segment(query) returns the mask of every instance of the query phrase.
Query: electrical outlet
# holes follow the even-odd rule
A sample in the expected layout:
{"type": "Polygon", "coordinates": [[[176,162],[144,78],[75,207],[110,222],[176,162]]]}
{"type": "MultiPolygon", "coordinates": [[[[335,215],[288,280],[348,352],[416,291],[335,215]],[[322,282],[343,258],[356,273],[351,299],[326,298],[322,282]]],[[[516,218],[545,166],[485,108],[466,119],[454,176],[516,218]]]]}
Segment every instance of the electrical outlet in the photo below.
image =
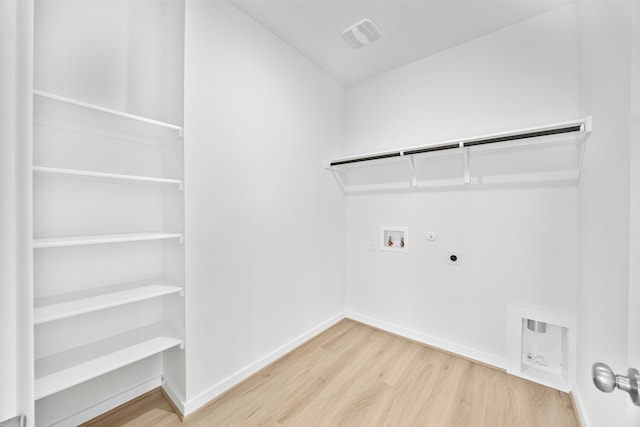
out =
{"type": "Polygon", "coordinates": [[[376,251],[376,244],[374,239],[370,239],[368,245],[369,251],[376,251]]]}
{"type": "Polygon", "coordinates": [[[445,252],[446,254],[445,263],[449,265],[460,266],[462,266],[463,262],[462,255],[459,251],[454,251],[450,250],[445,252]]]}

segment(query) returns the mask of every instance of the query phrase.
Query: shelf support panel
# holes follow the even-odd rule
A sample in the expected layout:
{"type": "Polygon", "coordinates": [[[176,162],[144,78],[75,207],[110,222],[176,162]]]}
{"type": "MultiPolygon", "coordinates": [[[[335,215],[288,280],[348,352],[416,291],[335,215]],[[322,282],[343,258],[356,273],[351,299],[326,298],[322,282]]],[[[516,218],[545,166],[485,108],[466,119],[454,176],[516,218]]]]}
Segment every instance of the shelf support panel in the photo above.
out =
{"type": "Polygon", "coordinates": [[[414,159],[414,156],[410,155],[408,158],[409,164],[411,168],[412,176],[411,183],[411,187],[417,187],[417,166],[414,159]]]}
{"type": "Polygon", "coordinates": [[[462,151],[462,152],[464,159],[464,173],[463,182],[466,186],[467,185],[471,183],[470,171],[469,162],[469,148],[464,146],[464,142],[462,140],[459,144],[459,146],[462,151]]]}

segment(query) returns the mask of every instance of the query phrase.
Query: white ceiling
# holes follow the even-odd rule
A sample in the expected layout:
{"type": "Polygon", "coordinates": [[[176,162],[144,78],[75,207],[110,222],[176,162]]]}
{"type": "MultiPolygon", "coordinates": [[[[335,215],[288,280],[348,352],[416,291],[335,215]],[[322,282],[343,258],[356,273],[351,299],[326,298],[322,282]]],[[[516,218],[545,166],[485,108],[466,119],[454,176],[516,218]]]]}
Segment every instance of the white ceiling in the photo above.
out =
{"type": "Polygon", "coordinates": [[[450,48],[567,4],[567,0],[385,0],[231,0],[234,5],[253,18],[342,83],[348,85],[450,48]],[[342,40],[341,32],[352,24],[364,18],[372,19],[382,30],[382,38],[376,42],[357,50],[349,47],[342,40]]]}

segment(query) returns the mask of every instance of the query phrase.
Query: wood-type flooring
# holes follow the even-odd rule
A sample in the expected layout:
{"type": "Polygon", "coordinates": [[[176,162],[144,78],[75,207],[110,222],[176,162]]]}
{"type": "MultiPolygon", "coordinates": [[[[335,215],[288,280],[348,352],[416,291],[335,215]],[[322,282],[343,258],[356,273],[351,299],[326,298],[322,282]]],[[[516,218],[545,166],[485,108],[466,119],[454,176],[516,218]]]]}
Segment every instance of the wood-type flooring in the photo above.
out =
{"type": "Polygon", "coordinates": [[[571,400],[568,394],[507,374],[499,370],[345,319],[247,379],[181,421],[161,391],[155,390],[89,422],[84,426],[187,426],[191,427],[230,426],[371,427],[384,426],[403,427],[426,426],[578,426],[571,400]]]}

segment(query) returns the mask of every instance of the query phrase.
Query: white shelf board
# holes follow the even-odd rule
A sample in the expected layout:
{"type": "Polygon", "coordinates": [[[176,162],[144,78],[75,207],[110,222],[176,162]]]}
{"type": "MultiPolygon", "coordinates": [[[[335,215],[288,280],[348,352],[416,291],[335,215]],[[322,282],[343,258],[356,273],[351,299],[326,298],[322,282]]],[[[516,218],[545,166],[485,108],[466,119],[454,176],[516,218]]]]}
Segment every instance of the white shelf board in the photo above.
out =
{"type": "Polygon", "coordinates": [[[58,102],[64,104],[98,112],[113,116],[119,117],[125,119],[134,121],[172,130],[176,132],[181,136],[182,134],[182,127],[177,125],[156,120],[128,113],[113,109],[58,95],[39,90],[34,90],[33,92],[35,96],[40,98],[58,102]]]}
{"type": "Polygon", "coordinates": [[[110,338],[39,359],[35,360],[35,399],[37,400],[61,391],[120,368],[177,346],[182,346],[183,340],[160,324],[156,324],[147,327],[138,329],[110,338]]]}
{"type": "Polygon", "coordinates": [[[154,233],[140,233],[118,234],[93,235],[81,236],[58,237],[46,238],[35,238],[33,241],[33,249],[91,245],[121,243],[173,239],[182,239],[183,235],[179,233],[166,233],[156,232],[154,233]]]}
{"type": "Polygon", "coordinates": [[[182,288],[177,286],[172,286],[152,284],[150,285],[142,286],[95,296],[75,299],[69,301],[35,307],[34,312],[34,324],[36,325],[57,320],[127,304],[140,301],[173,294],[181,293],[182,288]]]}
{"type": "Polygon", "coordinates": [[[175,179],[153,177],[130,175],[119,174],[99,172],[51,167],[39,166],[33,165],[33,172],[39,174],[48,175],[75,176],[79,177],[96,178],[111,180],[135,181],[152,183],[169,184],[174,184],[182,186],[182,181],[175,179]]]}

